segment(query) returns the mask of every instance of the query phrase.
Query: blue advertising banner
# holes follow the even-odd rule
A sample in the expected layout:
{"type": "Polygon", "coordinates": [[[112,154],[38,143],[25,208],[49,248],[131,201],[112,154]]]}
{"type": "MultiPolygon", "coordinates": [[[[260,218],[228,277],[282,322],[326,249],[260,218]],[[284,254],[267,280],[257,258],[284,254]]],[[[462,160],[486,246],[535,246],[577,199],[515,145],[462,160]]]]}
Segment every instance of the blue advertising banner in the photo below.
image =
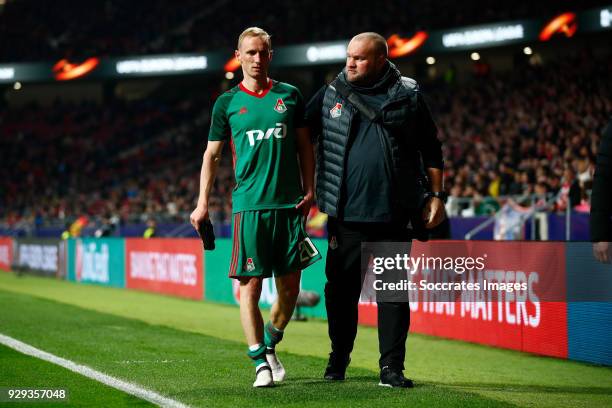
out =
{"type": "Polygon", "coordinates": [[[68,271],[67,278],[71,281],[104,285],[116,287],[125,287],[125,248],[124,239],[120,238],[85,238],[81,239],[72,239],[68,240],[68,271]]]}

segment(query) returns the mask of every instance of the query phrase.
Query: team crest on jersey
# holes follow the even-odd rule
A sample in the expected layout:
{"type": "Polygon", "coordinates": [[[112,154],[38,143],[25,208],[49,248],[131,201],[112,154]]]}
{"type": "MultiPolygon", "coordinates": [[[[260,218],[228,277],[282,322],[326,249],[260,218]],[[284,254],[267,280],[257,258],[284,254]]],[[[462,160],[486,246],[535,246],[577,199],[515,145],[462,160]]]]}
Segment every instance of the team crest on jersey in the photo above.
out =
{"type": "Polygon", "coordinates": [[[239,113],[240,114],[246,114],[248,111],[246,107],[244,106],[240,108],[239,113]]]}
{"type": "Polygon", "coordinates": [[[255,269],[255,267],[254,262],[252,258],[247,258],[247,260],[245,266],[246,271],[251,272],[255,269]]]}
{"type": "Polygon", "coordinates": [[[288,110],[284,103],[282,99],[283,98],[278,98],[275,106],[274,109],[276,111],[279,113],[283,113],[288,110]]]}
{"type": "Polygon", "coordinates": [[[336,104],[330,111],[330,116],[333,118],[337,118],[341,116],[342,112],[342,104],[340,103],[336,103],[336,104]]]}

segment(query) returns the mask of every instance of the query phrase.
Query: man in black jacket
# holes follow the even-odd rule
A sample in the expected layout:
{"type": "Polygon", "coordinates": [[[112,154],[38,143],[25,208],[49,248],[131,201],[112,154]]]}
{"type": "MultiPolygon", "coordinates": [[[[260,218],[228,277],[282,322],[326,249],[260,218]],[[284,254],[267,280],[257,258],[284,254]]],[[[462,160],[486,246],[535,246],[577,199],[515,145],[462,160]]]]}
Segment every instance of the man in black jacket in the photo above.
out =
{"type": "MultiPolygon", "coordinates": [[[[317,200],[320,210],[329,215],[328,228],[329,248],[326,265],[326,305],[332,350],[325,374],[327,380],[344,380],[357,330],[358,304],[362,283],[361,242],[408,241],[407,227],[410,223],[414,229],[424,231],[440,224],[445,219],[442,174],[442,154],[435,124],[415,81],[402,76],[395,66],[387,60],[387,44],[383,37],[375,33],[363,33],[354,37],[348,45],[346,67],[331,84],[324,86],[310,101],[307,108],[307,121],[317,139],[317,200]]],[[[409,325],[409,304],[405,302],[378,302],[378,321],[381,379],[380,385],[395,387],[412,387],[412,381],[403,376],[406,343],[409,325]]]]}
{"type": "Polygon", "coordinates": [[[597,155],[596,168],[594,175],[591,202],[591,215],[590,219],[591,241],[593,241],[593,249],[594,255],[600,262],[611,263],[612,242],[612,128],[612,120],[604,132],[597,155]]]}

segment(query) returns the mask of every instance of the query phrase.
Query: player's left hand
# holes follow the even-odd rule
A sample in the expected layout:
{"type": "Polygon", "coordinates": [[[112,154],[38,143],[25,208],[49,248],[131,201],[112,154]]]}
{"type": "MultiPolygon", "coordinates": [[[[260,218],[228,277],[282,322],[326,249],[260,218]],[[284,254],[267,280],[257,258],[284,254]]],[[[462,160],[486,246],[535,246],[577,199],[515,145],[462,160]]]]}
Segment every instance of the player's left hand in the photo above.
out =
{"type": "Polygon", "coordinates": [[[440,198],[436,197],[431,197],[427,202],[424,208],[422,216],[425,223],[425,227],[428,229],[434,228],[444,221],[446,217],[444,203],[440,198]]]}
{"type": "Polygon", "coordinates": [[[301,210],[303,215],[306,217],[309,213],[312,205],[314,201],[314,194],[313,192],[309,192],[304,195],[304,196],[302,200],[296,205],[296,209],[301,210]]]}

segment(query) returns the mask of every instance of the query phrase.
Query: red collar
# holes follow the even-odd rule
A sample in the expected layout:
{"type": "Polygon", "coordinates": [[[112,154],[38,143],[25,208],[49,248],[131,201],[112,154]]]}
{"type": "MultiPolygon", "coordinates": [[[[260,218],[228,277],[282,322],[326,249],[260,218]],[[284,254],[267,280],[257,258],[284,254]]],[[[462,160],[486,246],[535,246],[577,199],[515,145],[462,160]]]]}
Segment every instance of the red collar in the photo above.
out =
{"type": "Polygon", "coordinates": [[[268,83],[267,88],[263,90],[264,91],[260,94],[256,93],[248,89],[244,86],[242,82],[240,82],[239,87],[242,91],[248,94],[258,98],[263,98],[269,91],[272,88],[273,82],[271,79],[268,79],[268,83]]]}

